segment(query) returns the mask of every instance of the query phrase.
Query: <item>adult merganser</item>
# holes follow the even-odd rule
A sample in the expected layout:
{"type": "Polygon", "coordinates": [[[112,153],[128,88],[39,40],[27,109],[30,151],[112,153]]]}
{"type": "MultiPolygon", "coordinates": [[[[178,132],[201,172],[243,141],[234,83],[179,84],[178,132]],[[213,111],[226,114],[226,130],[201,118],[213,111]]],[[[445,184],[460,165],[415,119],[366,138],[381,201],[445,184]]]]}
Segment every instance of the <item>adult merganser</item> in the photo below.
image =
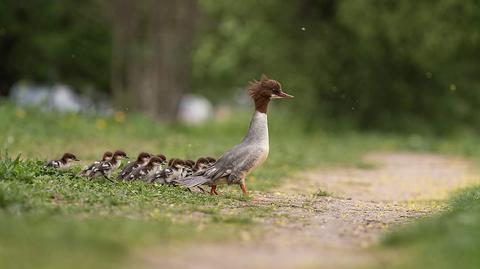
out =
{"type": "Polygon", "coordinates": [[[135,161],[131,161],[126,164],[117,177],[117,180],[123,180],[127,179],[129,174],[136,169],[147,164],[149,162],[150,158],[150,154],[145,152],[141,152],[135,161]]]}
{"type": "Polygon", "coordinates": [[[132,172],[128,175],[127,180],[131,181],[136,180],[148,180],[152,177],[154,173],[161,169],[161,167],[164,162],[160,157],[154,156],[155,157],[151,157],[147,165],[139,167],[132,172]]]}
{"type": "Polygon", "coordinates": [[[60,159],[56,160],[52,160],[46,163],[44,167],[46,168],[48,167],[56,169],[64,169],[68,168],[71,164],[71,163],[75,161],[79,161],[75,155],[71,153],[64,153],[62,157],[60,159]]]}
{"type": "Polygon", "coordinates": [[[91,179],[95,177],[102,176],[111,181],[110,177],[111,177],[112,172],[116,169],[120,167],[121,163],[121,162],[124,158],[128,158],[127,154],[123,151],[119,150],[117,150],[113,155],[112,159],[109,161],[105,161],[95,165],[92,171],[89,176],[91,179]]]}
{"type": "Polygon", "coordinates": [[[253,81],[248,89],[250,97],[253,99],[255,106],[255,111],[252,118],[248,132],[242,142],[227,152],[217,160],[213,166],[203,171],[198,172],[189,177],[180,180],[176,180],[176,183],[190,188],[204,184],[212,187],[211,193],[216,194],[216,185],[225,183],[230,184],[239,184],[244,195],[247,195],[245,179],[247,175],[257,168],[267,159],[269,151],[268,122],[267,124],[267,110],[270,100],[274,99],[293,98],[293,96],[283,92],[281,85],[278,81],[270,79],[263,75],[259,81],[253,81]]]}
{"type": "Polygon", "coordinates": [[[113,155],[113,153],[109,151],[108,151],[104,153],[101,160],[97,161],[95,161],[91,164],[84,168],[79,174],[81,176],[89,176],[95,166],[96,165],[102,162],[109,161],[112,159],[113,155]]]}

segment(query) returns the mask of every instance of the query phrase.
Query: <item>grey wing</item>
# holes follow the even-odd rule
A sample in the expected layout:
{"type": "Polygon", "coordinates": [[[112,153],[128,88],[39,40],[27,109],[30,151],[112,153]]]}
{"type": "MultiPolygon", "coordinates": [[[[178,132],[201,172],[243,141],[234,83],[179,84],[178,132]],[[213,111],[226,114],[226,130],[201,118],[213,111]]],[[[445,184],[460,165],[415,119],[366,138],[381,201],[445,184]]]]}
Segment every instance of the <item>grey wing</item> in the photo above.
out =
{"type": "Polygon", "coordinates": [[[242,148],[237,146],[220,157],[215,164],[211,167],[200,173],[214,181],[220,178],[229,177],[233,173],[237,174],[248,166],[250,165],[249,160],[252,156],[251,148],[243,146],[242,148]]]}

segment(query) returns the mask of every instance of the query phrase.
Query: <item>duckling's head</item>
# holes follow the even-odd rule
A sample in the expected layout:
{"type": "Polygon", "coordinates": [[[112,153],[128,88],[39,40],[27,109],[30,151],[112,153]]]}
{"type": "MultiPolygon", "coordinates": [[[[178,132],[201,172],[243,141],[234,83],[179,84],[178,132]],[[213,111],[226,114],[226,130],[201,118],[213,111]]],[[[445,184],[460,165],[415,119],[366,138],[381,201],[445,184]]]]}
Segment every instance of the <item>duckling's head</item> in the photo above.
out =
{"type": "Polygon", "coordinates": [[[156,156],[152,156],[154,157],[151,157],[149,163],[152,166],[156,166],[154,167],[160,166],[164,163],[164,162],[165,161],[160,158],[156,156]]]}
{"type": "Polygon", "coordinates": [[[202,157],[200,158],[199,158],[195,164],[195,168],[198,172],[198,170],[203,170],[209,167],[209,162],[207,158],[203,157],[202,157]]]}
{"type": "Polygon", "coordinates": [[[216,163],[216,159],[212,157],[208,157],[204,158],[208,161],[208,165],[211,166],[215,164],[216,163]]]}
{"type": "Polygon", "coordinates": [[[114,159],[118,161],[119,160],[123,160],[121,159],[127,158],[128,160],[128,157],[126,153],[125,152],[121,150],[117,150],[117,152],[116,150],[113,156],[114,159]]]}
{"type": "Polygon", "coordinates": [[[162,159],[162,165],[165,165],[167,163],[166,160],[166,156],[162,154],[158,154],[155,156],[161,159],[162,159]]]}
{"type": "Polygon", "coordinates": [[[103,154],[102,159],[102,161],[110,161],[112,159],[113,155],[113,153],[109,151],[107,151],[103,154]]]}
{"type": "Polygon", "coordinates": [[[75,161],[79,161],[75,155],[71,153],[64,153],[61,159],[62,159],[64,163],[69,163],[75,161]]]}
{"type": "Polygon", "coordinates": [[[186,166],[190,168],[193,168],[195,166],[195,162],[192,160],[189,159],[184,161],[186,166]]]}
{"type": "Polygon", "coordinates": [[[137,162],[145,164],[148,163],[151,157],[151,155],[150,154],[145,152],[141,152],[141,154],[140,152],[137,158],[137,162]]]}

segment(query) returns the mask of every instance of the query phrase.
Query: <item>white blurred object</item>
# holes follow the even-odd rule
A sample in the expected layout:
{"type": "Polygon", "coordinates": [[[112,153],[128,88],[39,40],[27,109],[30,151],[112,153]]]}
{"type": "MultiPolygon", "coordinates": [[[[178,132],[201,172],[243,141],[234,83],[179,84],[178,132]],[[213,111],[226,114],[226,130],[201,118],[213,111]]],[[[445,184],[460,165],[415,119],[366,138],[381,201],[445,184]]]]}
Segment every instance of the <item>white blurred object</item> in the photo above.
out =
{"type": "Polygon", "coordinates": [[[209,100],[204,97],[196,95],[187,94],[183,96],[180,102],[179,109],[179,113],[178,117],[180,122],[191,124],[199,124],[204,122],[211,118],[213,111],[213,107],[209,100]]]}
{"type": "Polygon", "coordinates": [[[55,84],[51,86],[39,85],[22,82],[18,82],[12,86],[10,98],[14,103],[20,106],[35,106],[47,110],[53,110],[63,112],[72,112],[77,113],[81,112],[86,113],[111,114],[111,104],[102,100],[102,98],[97,98],[98,100],[95,105],[92,99],[84,95],[76,94],[70,86],[62,84],[55,84]]]}
{"type": "Polygon", "coordinates": [[[79,97],[75,94],[71,88],[65,85],[54,85],[51,90],[51,95],[49,105],[50,108],[56,110],[64,112],[80,112],[82,108],[82,103],[79,97]]]}

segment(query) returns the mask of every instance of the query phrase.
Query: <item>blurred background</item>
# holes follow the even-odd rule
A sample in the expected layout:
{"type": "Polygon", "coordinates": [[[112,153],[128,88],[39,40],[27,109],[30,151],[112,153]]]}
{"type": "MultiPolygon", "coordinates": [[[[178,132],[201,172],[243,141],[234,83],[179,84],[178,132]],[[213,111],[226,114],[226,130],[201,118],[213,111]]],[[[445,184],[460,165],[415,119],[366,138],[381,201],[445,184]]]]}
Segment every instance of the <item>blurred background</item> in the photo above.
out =
{"type": "Polygon", "coordinates": [[[320,127],[368,129],[388,131],[440,133],[476,129],[480,121],[475,112],[480,103],[480,54],[480,18],[478,1],[470,0],[408,1],[300,0],[296,1],[254,0],[237,1],[191,0],[166,1],[143,0],[28,1],[4,0],[0,2],[0,95],[17,103],[38,104],[47,99],[52,107],[66,110],[106,112],[110,110],[139,111],[159,121],[171,122],[180,119],[182,113],[209,115],[212,104],[216,106],[228,103],[245,95],[241,90],[252,80],[264,73],[282,82],[284,89],[296,96],[295,102],[291,102],[284,108],[302,118],[307,129],[320,127]],[[184,111],[193,106],[193,111],[184,111]]]}

